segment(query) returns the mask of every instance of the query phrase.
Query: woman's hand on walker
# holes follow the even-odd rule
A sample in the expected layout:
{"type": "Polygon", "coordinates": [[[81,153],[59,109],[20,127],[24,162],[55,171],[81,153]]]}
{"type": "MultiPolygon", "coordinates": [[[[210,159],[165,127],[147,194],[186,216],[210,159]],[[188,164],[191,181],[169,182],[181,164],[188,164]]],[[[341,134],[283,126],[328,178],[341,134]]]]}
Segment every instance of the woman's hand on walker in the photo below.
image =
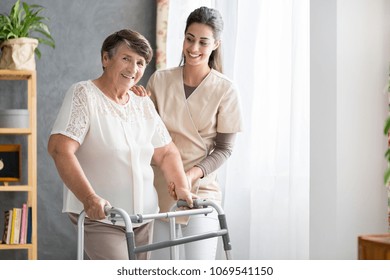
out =
{"type": "Polygon", "coordinates": [[[111,206],[110,203],[96,194],[92,194],[88,196],[87,196],[83,203],[85,212],[90,219],[100,220],[105,218],[106,217],[104,209],[105,206],[111,206]]]}
{"type": "Polygon", "coordinates": [[[192,193],[191,193],[189,188],[176,188],[175,184],[172,182],[170,182],[168,186],[168,191],[171,197],[176,200],[185,200],[191,209],[193,206],[193,199],[197,199],[199,197],[198,196],[192,193]]]}

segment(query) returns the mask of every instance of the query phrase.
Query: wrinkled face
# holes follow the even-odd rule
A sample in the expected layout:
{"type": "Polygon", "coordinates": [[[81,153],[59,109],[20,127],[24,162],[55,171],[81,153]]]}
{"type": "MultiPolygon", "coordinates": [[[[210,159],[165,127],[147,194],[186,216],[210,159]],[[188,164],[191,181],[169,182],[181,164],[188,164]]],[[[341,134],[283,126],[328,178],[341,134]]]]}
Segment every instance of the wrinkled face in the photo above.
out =
{"type": "Polygon", "coordinates": [[[194,65],[208,64],[209,58],[213,50],[219,47],[219,41],[215,40],[213,33],[212,28],[207,25],[198,23],[192,23],[188,28],[186,32],[185,37],[183,44],[183,52],[186,60],[186,64],[196,66],[194,65]]]}
{"type": "Polygon", "coordinates": [[[137,83],[142,78],[147,64],[144,58],[132,50],[127,45],[123,43],[118,47],[116,52],[112,58],[109,58],[108,53],[104,53],[102,62],[105,69],[105,73],[112,81],[116,86],[121,87],[127,90],[137,83]]]}

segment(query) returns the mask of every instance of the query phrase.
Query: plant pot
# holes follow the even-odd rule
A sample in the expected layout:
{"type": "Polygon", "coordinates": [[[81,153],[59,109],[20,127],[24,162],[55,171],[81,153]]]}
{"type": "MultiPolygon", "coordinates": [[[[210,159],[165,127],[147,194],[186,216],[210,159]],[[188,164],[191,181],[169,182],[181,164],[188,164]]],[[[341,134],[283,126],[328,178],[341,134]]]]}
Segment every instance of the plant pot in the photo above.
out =
{"type": "Polygon", "coordinates": [[[36,70],[35,55],[34,51],[38,45],[38,41],[37,39],[22,37],[24,38],[11,39],[3,42],[0,46],[1,52],[0,65],[0,69],[23,70],[36,70]]]}

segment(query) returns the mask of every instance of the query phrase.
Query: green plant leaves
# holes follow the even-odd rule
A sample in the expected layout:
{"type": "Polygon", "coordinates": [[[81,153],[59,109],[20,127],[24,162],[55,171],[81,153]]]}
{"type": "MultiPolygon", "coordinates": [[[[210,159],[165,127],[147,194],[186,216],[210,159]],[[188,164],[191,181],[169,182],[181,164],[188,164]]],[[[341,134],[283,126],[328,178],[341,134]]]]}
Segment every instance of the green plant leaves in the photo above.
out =
{"type": "Polygon", "coordinates": [[[388,135],[390,128],[390,117],[388,117],[385,122],[384,130],[384,134],[387,135],[388,135]]]}
{"type": "MultiPolygon", "coordinates": [[[[55,42],[46,23],[49,19],[40,15],[40,14],[45,8],[42,6],[34,4],[30,5],[25,2],[20,3],[20,0],[17,0],[14,5],[13,5],[9,14],[0,14],[0,42],[11,39],[26,37],[34,38],[38,40],[38,42],[49,46],[55,49],[55,42]]],[[[42,57],[40,52],[37,47],[35,51],[38,58],[42,57]]]]}
{"type": "Polygon", "coordinates": [[[385,185],[387,185],[389,181],[390,177],[390,169],[387,169],[384,175],[384,181],[385,185]]]}

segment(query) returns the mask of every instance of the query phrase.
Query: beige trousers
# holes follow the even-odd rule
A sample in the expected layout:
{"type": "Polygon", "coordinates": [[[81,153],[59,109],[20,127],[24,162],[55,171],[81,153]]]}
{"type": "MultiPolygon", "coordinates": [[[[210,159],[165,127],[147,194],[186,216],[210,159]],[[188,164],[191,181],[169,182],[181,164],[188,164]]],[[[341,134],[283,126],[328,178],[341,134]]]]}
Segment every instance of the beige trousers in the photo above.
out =
{"type": "MultiPolygon", "coordinates": [[[[84,224],[84,250],[90,260],[129,260],[125,231],[125,227],[108,224],[89,219],[86,216],[84,224]]],[[[154,221],[152,221],[139,227],[133,228],[135,239],[135,245],[136,247],[149,244],[152,242],[154,221]]],[[[137,253],[137,260],[146,260],[150,259],[150,252],[137,253]]],[[[78,214],[68,213],[70,219],[77,229],[77,224],[78,214]]]]}

